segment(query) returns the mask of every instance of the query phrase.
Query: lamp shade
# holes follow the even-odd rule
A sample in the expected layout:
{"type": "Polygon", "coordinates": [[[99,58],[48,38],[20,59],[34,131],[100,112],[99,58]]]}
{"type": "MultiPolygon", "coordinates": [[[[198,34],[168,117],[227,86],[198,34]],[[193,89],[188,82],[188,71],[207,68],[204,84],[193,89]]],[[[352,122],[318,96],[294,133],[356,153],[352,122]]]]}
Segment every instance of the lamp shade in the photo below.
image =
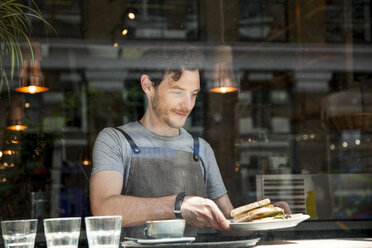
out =
{"type": "Polygon", "coordinates": [[[217,93],[226,93],[238,91],[239,89],[238,83],[234,74],[232,66],[232,48],[226,45],[218,46],[215,52],[215,62],[213,76],[213,82],[212,87],[210,87],[209,91],[217,93]]]}
{"type": "Polygon", "coordinates": [[[30,47],[26,44],[21,45],[24,61],[19,75],[20,85],[15,90],[18,92],[34,94],[34,93],[38,93],[47,91],[50,89],[46,85],[42,71],[40,63],[41,59],[41,50],[40,43],[32,42],[32,48],[34,53],[31,53],[30,47]],[[35,56],[30,55],[33,54],[35,56]]]}
{"type": "Polygon", "coordinates": [[[44,92],[49,90],[45,83],[44,77],[41,70],[40,63],[39,61],[35,60],[34,61],[30,60],[24,60],[22,68],[20,74],[20,85],[18,88],[14,89],[19,92],[32,94],[37,93],[44,92]]]}
{"type": "Polygon", "coordinates": [[[10,110],[7,122],[7,129],[9,130],[18,131],[22,131],[26,129],[27,129],[27,127],[22,121],[22,120],[24,117],[24,111],[23,107],[19,106],[12,106],[10,109],[10,110]]]}

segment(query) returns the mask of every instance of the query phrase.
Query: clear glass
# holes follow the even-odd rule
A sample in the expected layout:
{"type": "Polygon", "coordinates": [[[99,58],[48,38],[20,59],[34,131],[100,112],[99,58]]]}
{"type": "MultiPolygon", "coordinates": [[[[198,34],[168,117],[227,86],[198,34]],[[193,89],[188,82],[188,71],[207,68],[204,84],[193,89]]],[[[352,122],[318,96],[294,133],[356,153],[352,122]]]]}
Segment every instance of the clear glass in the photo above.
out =
{"type": "Polygon", "coordinates": [[[36,219],[28,219],[24,220],[1,221],[2,235],[4,240],[5,248],[33,248],[35,245],[35,240],[37,228],[37,224],[38,220],[36,219]]]}
{"type": "Polygon", "coordinates": [[[61,247],[68,248],[76,248],[78,247],[80,232],[81,221],[81,217],[73,217],[69,218],[49,218],[43,220],[44,228],[44,232],[48,248],[56,248],[61,247]]]}
{"type": "Polygon", "coordinates": [[[88,243],[90,248],[97,248],[101,247],[106,248],[119,248],[121,230],[122,222],[122,216],[96,216],[94,217],[85,217],[86,235],[87,235],[88,243]]]}

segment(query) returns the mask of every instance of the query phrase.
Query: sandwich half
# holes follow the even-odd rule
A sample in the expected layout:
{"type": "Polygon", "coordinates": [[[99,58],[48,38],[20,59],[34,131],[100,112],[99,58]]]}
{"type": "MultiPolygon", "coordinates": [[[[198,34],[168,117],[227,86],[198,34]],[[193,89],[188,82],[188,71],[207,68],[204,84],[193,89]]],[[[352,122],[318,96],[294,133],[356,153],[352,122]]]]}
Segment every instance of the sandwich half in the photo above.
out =
{"type": "Polygon", "coordinates": [[[246,222],[262,220],[273,217],[278,218],[284,219],[284,211],[282,208],[276,207],[272,205],[269,199],[266,199],[252,203],[236,208],[231,211],[231,216],[233,219],[234,223],[241,222],[246,222]]]}

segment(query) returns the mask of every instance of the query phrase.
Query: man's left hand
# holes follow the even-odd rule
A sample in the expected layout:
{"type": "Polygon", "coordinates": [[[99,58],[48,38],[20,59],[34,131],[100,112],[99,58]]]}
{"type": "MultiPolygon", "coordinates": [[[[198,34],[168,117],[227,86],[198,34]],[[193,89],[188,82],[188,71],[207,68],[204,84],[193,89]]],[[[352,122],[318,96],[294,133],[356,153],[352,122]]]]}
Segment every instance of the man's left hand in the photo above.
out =
{"type": "Polygon", "coordinates": [[[284,209],[285,214],[292,214],[291,210],[289,206],[286,202],[282,201],[278,201],[280,202],[276,202],[273,204],[275,207],[279,207],[283,209],[284,209]]]}
{"type": "Polygon", "coordinates": [[[214,201],[204,198],[196,196],[186,196],[183,202],[182,207],[182,215],[186,222],[194,226],[199,227],[209,227],[218,230],[230,230],[230,222],[225,217],[214,201]]]}

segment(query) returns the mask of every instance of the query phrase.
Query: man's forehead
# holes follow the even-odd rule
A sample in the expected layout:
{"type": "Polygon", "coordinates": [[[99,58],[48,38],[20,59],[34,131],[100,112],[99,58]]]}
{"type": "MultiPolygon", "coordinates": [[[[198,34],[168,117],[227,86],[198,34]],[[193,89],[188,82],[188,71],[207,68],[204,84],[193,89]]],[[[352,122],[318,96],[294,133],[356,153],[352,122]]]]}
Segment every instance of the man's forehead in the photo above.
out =
{"type": "MultiPolygon", "coordinates": [[[[181,86],[191,85],[193,80],[192,81],[188,79],[186,80],[183,76],[183,75],[185,71],[190,72],[198,73],[198,77],[196,78],[195,78],[198,84],[200,84],[199,73],[199,71],[197,70],[184,70],[179,78],[177,78],[177,81],[175,77],[174,78],[175,73],[166,75],[164,78],[164,83],[165,81],[169,88],[184,88],[181,86]]],[[[198,87],[199,89],[199,86],[198,87]]]]}
{"type": "Polygon", "coordinates": [[[197,69],[188,69],[182,68],[182,70],[178,71],[179,70],[170,71],[165,73],[164,78],[171,77],[169,78],[173,78],[173,79],[182,77],[182,75],[186,72],[194,72],[199,74],[199,70],[197,69]]]}

